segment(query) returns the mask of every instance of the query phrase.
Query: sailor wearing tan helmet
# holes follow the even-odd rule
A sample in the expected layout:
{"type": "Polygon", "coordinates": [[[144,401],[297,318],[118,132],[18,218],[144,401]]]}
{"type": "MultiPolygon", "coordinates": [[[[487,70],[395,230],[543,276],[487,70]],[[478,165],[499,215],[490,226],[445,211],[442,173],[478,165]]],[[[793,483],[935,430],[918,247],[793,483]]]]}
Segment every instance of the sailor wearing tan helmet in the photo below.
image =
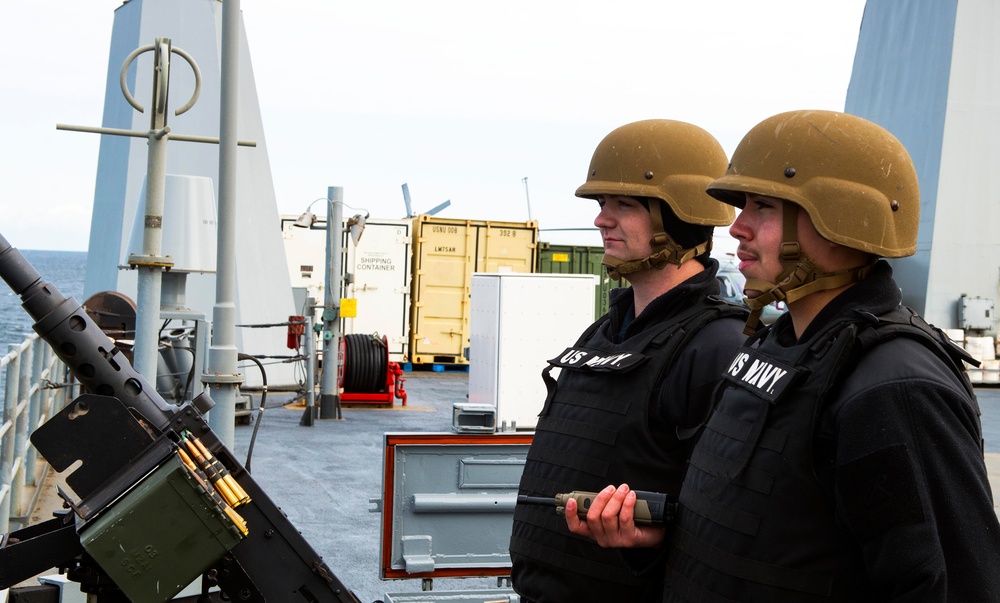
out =
{"type": "MultiPolygon", "coordinates": [[[[601,232],[605,251],[603,262],[612,278],[627,277],[632,286],[612,291],[610,311],[550,361],[544,375],[548,391],[522,475],[520,494],[550,499],[557,493],[598,489],[611,482],[627,481],[642,489],[677,494],[697,432],[711,409],[713,392],[736,347],[745,339],[741,331],[749,311],[711,296],[718,295],[717,262],[709,256],[714,226],[729,226],[736,211],[704,194],[707,184],[725,172],[727,160],[721,145],[703,129],[677,120],[645,120],[616,128],[601,141],[594,153],[585,182],[576,192],[577,196],[598,201],[596,225],[601,232]]],[[[511,541],[512,583],[523,602],[612,601],[658,601],[662,595],[662,571],[637,577],[625,565],[619,555],[569,533],[565,521],[550,507],[517,504],[511,541]]]]}
{"type": "Polygon", "coordinates": [[[904,146],[884,128],[856,116],[827,111],[793,111],[768,118],[749,131],[735,151],[727,173],[707,187],[710,195],[742,209],[729,231],[739,242],[738,253],[751,308],[782,299],[789,311],[767,329],[757,332],[736,354],[725,374],[727,385],[695,449],[682,487],[677,518],[670,533],[634,526],[628,486],[604,492],[593,502],[586,523],[567,517],[572,529],[613,547],[660,546],[667,550],[665,601],[1000,601],[1000,534],[984,463],[978,404],[964,371],[965,353],[903,305],[889,264],[877,258],[913,255],[920,218],[917,173],[904,146]]]}

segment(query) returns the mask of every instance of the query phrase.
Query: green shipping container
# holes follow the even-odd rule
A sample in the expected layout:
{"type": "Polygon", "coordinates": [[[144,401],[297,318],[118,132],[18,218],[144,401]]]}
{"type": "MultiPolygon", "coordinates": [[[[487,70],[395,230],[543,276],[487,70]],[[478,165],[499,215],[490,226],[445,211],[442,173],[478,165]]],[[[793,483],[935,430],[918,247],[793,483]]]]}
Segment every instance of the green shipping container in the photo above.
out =
{"type": "Polygon", "coordinates": [[[598,283],[595,287],[595,320],[607,313],[609,306],[608,294],[611,289],[629,286],[628,280],[624,279],[613,280],[609,278],[605,269],[601,262],[604,251],[602,246],[586,246],[562,245],[540,242],[539,247],[537,272],[551,274],[590,274],[598,277],[598,283]]]}

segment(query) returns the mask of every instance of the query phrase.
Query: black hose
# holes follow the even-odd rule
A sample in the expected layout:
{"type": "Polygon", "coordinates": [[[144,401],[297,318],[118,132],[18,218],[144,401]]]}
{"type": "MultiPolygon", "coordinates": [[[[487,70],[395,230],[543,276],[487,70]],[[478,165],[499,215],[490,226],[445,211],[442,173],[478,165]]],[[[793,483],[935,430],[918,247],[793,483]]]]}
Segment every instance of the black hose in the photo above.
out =
{"type": "Polygon", "coordinates": [[[238,361],[249,360],[255,363],[258,367],[261,373],[262,380],[261,397],[257,421],[256,420],[249,444],[245,466],[247,472],[251,474],[251,460],[253,449],[264,411],[267,392],[267,381],[266,372],[261,362],[256,357],[246,354],[238,353],[238,361]]]}
{"type": "Polygon", "coordinates": [[[376,336],[365,334],[349,334],[344,336],[345,342],[344,375],[344,391],[352,393],[377,393],[383,389],[388,368],[387,362],[386,349],[383,341],[376,336]]]}
{"type": "Polygon", "coordinates": [[[385,386],[386,377],[388,370],[387,346],[384,340],[376,336],[372,336],[370,341],[374,367],[376,367],[372,375],[372,391],[381,392],[385,386]]]}
{"type": "Polygon", "coordinates": [[[351,392],[356,391],[355,376],[357,360],[355,354],[355,348],[353,340],[349,334],[344,340],[343,382],[344,392],[351,392]]]}
{"type": "Polygon", "coordinates": [[[364,341],[358,340],[357,346],[361,363],[361,369],[359,376],[358,393],[370,393],[369,384],[371,368],[371,361],[368,347],[364,341]]]}
{"type": "Polygon", "coordinates": [[[384,382],[384,378],[386,369],[380,344],[380,341],[373,337],[370,343],[370,349],[373,368],[370,385],[373,391],[380,391],[384,382]]]}

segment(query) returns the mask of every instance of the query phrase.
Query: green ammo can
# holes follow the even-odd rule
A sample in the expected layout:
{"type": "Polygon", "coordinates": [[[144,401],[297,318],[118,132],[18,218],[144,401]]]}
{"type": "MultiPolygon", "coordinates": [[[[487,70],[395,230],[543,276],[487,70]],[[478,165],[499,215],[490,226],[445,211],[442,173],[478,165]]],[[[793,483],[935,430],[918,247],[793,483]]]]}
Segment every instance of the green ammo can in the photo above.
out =
{"type": "Polygon", "coordinates": [[[147,476],[96,519],[82,526],[79,533],[83,547],[131,601],[138,603],[160,603],[168,601],[207,569],[242,539],[242,533],[205,490],[175,454],[147,476]]]}

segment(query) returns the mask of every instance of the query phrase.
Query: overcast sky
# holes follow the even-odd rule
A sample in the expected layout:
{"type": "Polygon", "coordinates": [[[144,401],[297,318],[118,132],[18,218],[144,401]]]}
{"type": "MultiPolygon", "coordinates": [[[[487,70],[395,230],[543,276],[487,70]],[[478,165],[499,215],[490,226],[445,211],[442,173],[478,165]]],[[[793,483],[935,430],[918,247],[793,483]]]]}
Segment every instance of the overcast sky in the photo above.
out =
{"type": "MultiPolygon", "coordinates": [[[[344,186],[345,202],[384,219],[404,217],[401,183],[408,182],[415,211],[425,211],[448,199],[453,202],[441,217],[539,222],[542,241],[600,245],[597,233],[569,234],[547,230],[590,227],[597,209],[593,202],[574,198],[596,144],[613,128],[638,119],[667,118],[693,122],[713,133],[730,154],[746,131],[765,117],[786,110],[805,108],[843,110],[865,0],[511,0],[487,3],[444,0],[298,1],[242,0],[279,212],[298,214],[331,185],[344,186]]],[[[55,130],[55,123],[100,125],[114,11],[121,0],[50,0],[46,2],[4,1],[0,32],[0,167],[0,232],[15,246],[26,249],[87,250],[100,137],[55,130]]]]}

